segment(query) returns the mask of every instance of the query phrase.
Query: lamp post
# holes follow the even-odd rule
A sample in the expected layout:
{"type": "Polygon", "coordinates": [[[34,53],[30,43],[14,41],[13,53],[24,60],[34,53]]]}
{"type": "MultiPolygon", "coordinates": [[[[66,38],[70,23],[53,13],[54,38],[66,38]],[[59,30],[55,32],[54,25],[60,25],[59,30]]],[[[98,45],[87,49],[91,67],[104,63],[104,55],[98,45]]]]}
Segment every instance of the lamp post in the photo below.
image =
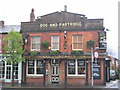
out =
{"type": "Polygon", "coordinates": [[[43,86],[46,86],[46,62],[44,58],[43,65],[44,69],[43,74],[43,86]]]}
{"type": "MultiPolygon", "coordinates": [[[[28,38],[29,36],[30,35],[26,34],[24,35],[23,36],[23,49],[25,52],[25,46],[28,42],[28,38]]],[[[24,84],[26,84],[26,60],[24,63],[24,69],[25,67],[24,74],[24,84]]]]}

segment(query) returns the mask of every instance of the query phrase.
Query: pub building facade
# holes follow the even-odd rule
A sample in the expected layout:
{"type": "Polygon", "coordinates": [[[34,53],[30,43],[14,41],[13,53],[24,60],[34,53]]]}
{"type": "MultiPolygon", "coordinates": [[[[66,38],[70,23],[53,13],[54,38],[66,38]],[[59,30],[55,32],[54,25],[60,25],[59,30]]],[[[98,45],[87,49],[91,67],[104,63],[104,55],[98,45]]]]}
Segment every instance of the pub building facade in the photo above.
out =
{"type": "Polygon", "coordinates": [[[101,85],[106,84],[106,76],[110,76],[105,72],[110,72],[106,69],[107,67],[109,71],[109,61],[106,61],[106,48],[104,43],[103,47],[100,41],[101,39],[102,41],[106,39],[105,35],[99,33],[105,33],[103,25],[103,19],[87,19],[86,15],[68,12],[66,7],[65,5],[65,10],[60,12],[54,12],[46,15],[40,16],[35,19],[34,10],[33,8],[31,11],[30,18],[30,22],[21,22],[21,33],[23,36],[25,41],[24,48],[25,52],[23,56],[24,56],[26,60],[23,64],[22,72],[22,83],[24,83],[30,85],[47,85],[45,86],[54,85],[65,86],[74,85],[91,85],[91,49],[87,48],[87,46],[86,42],[91,40],[95,40],[95,45],[98,47],[99,57],[98,59],[94,60],[95,62],[93,65],[94,69],[93,67],[94,84],[98,84],[101,85]]]}

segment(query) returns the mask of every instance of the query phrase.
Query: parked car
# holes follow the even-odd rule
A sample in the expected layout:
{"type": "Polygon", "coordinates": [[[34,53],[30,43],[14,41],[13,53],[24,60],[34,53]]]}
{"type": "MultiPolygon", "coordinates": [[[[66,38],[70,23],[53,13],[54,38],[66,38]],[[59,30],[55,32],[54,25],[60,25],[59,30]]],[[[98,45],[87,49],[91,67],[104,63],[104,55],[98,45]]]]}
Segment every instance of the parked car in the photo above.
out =
{"type": "Polygon", "coordinates": [[[115,80],[116,78],[116,71],[114,70],[110,70],[110,78],[111,80],[115,80]]]}

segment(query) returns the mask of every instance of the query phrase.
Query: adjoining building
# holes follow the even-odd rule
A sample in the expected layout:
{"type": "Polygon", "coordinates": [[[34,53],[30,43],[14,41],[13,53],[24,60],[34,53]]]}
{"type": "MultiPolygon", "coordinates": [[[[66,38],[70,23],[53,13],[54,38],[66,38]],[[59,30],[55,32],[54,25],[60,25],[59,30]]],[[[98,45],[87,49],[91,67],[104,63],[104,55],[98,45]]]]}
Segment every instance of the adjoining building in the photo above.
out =
{"type": "MultiPolygon", "coordinates": [[[[4,21],[0,21],[0,82],[7,83],[11,83],[12,81],[12,69],[13,71],[12,66],[11,64],[6,62],[5,59],[6,57],[3,56],[3,54],[7,54],[8,53],[4,52],[3,48],[5,44],[5,41],[4,43],[3,38],[7,36],[8,32],[9,32],[13,29],[18,32],[20,32],[20,30],[21,26],[19,25],[4,25],[4,21]]],[[[22,63],[19,63],[19,64],[15,66],[15,70],[14,74],[15,78],[15,82],[20,83],[21,83],[22,77],[22,63]]]]}
{"type": "Polygon", "coordinates": [[[106,81],[109,80],[109,75],[110,63],[108,59],[106,59],[106,32],[104,31],[103,20],[104,19],[88,19],[85,15],[76,13],[67,12],[67,8],[65,5],[65,10],[60,12],[54,12],[46,15],[40,16],[35,19],[34,10],[33,8],[31,11],[30,18],[30,22],[21,22],[21,35],[22,33],[25,41],[24,48],[25,52],[24,56],[27,60],[23,64],[22,82],[31,85],[47,85],[45,86],[52,85],[61,85],[59,86],[68,85],[91,85],[91,49],[87,48],[87,44],[85,44],[89,41],[94,41],[97,48],[95,48],[99,53],[99,57],[95,59],[94,57],[93,72],[94,84],[100,84],[98,85],[106,84],[106,81]]]}
{"type": "Polygon", "coordinates": [[[118,74],[119,70],[118,72],[119,68],[119,65],[120,61],[116,58],[110,56],[110,61],[111,59],[110,64],[110,69],[113,70],[115,70],[118,74]]]}

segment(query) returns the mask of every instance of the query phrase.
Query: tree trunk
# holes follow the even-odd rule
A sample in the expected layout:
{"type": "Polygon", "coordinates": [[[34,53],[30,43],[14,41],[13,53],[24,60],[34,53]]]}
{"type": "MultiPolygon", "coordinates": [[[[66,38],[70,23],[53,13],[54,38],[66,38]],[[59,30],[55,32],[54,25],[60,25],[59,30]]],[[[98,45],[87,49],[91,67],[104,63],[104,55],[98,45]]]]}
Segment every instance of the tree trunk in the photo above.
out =
{"type": "Polygon", "coordinates": [[[14,62],[12,62],[12,86],[14,86],[14,62]]]}

